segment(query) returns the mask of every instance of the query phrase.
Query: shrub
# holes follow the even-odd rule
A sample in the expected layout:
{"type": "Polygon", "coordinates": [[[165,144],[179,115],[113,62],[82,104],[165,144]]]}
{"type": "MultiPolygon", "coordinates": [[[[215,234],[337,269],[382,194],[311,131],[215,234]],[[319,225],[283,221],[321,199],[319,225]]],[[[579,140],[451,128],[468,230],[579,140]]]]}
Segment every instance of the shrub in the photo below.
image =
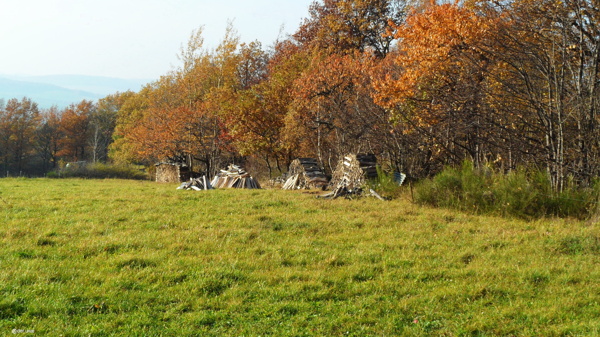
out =
{"type": "Polygon", "coordinates": [[[481,214],[485,213],[524,218],[537,218],[545,216],[572,217],[584,218],[592,214],[598,199],[598,184],[593,188],[581,188],[571,181],[567,183],[561,192],[554,192],[546,174],[538,170],[529,170],[522,168],[506,173],[495,171],[487,167],[475,169],[471,162],[466,162],[459,168],[448,167],[431,179],[424,180],[417,185],[415,199],[419,203],[442,207],[447,207],[481,214]]]}
{"type": "Polygon", "coordinates": [[[379,166],[377,166],[377,178],[373,179],[368,182],[368,187],[376,191],[381,195],[388,198],[395,198],[399,196],[402,190],[401,187],[396,180],[393,173],[387,173],[379,166]]]}
{"type": "Polygon", "coordinates": [[[521,217],[539,217],[545,215],[546,211],[541,203],[544,197],[551,194],[550,182],[539,174],[530,175],[525,169],[518,169],[505,174],[496,173],[494,181],[493,191],[496,200],[494,210],[503,215],[509,215],[521,217]]]}
{"type": "Polygon", "coordinates": [[[52,178],[78,178],[101,179],[106,179],[110,178],[117,179],[124,179],[143,180],[148,179],[148,174],[140,168],[126,165],[115,165],[100,163],[95,163],[91,164],[78,166],[71,168],[64,168],[58,171],[48,172],[47,177],[52,178]]]}
{"type": "Polygon", "coordinates": [[[471,163],[466,162],[459,168],[447,167],[432,179],[426,180],[417,185],[415,199],[418,202],[443,207],[455,208],[465,210],[471,210],[479,213],[487,211],[494,202],[494,198],[493,194],[490,190],[491,178],[488,171],[476,172],[471,163]]]}

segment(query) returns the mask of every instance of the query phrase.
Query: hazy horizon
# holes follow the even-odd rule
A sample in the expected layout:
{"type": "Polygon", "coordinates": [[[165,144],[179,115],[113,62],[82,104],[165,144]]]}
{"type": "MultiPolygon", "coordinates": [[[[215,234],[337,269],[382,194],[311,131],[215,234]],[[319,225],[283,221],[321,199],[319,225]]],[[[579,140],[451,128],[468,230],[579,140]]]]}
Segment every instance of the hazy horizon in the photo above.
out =
{"type": "Polygon", "coordinates": [[[202,0],[175,0],[167,2],[159,0],[108,0],[101,3],[71,0],[24,0],[6,2],[0,14],[0,43],[3,47],[3,52],[0,56],[0,73],[12,76],[49,76],[66,74],[129,79],[157,79],[179,65],[177,57],[181,46],[185,44],[193,30],[203,27],[204,49],[213,50],[223,38],[227,24],[231,22],[239,34],[241,42],[260,41],[265,48],[273,44],[278,38],[294,32],[308,13],[308,9],[313,0],[259,0],[251,2],[240,0],[217,2],[202,0]]]}
{"type": "Polygon", "coordinates": [[[150,82],[142,79],[127,79],[97,76],[81,75],[58,75],[36,76],[6,76],[0,73],[0,99],[7,101],[12,98],[21,99],[25,97],[29,98],[36,102],[40,108],[47,109],[53,106],[62,108],[85,99],[94,101],[112,94],[129,90],[136,92],[140,90],[142,86],[150,82]]]}
{"type": "Polygon", "coordinates": [[[41,75],[32,74],[28,73],[6,73],[0,72],[0,77],[5,78],[36,78],[63,77],[75,76],[79,77],[102,78],[118,79],[127,80],[142,80],[153,81],[158,78],[138,78],[118,77],[112,76],[92,75],[72,73],[56,73],[41,75]]]}

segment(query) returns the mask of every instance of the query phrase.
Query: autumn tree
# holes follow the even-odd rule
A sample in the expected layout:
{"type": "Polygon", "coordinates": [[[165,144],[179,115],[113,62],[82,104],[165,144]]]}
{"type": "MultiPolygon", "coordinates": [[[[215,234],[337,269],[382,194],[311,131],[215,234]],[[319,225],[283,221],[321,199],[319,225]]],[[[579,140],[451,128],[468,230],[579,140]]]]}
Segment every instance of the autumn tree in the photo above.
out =
{"type": "Polygon", "coordinates": [[[130,90],[122,93],[118,92],[107,96],[98,100],[97,107],[89,114],[89,135],[88,142],[90,149],[92,162],[103,161],[108,161],[109,147],[113,140],[113,133],[116,126],[117,113],[128,99],[134,95],[130,90]]]}
{"type": "MultiPolygon", "coordinates": [[[[160,80],[156,81],[149,85],[145,105],[142,110],[130,112],[126,125],[121,126],[124,137],[135,149],[135,155],[138,160],[146,160],[157,161],[170,159],[175,160],[190,147],[189,143],[192,139],[186,138],[185,126],[190,112],[179,105],[179,91],[176,85],[176,78],[174,74],[162,76],[160,80]]],[[[131,108],[127,104],[125,108],[131,108]]]]}
{"type": "Polygon", "coordinates": [[[109,146],[109,157],[111,161],[119,164],[123,164],[137,162],[144,162],[143,158],[140,156],[139,145],[131,135],[129,131],[135,127],[144,117],[145,112],[148,108],[150,104],[150,94],[153,89],[153,83],[145,85],[139,92],[134,93],[123,102],[116,115],[116,122],[112,137],[113,141],[109,146]]]}
{"type": "Polygon", "coordinates": [[[262,48],[261,44],[257,42],[240,45],[237,60],[236,72],[237,84],[224,91],[229,92],[228,99],[221,99],[221,102],[230,102],[226,104],[221,104],[226,128],[231,138],[232,144],[236,151],[243,156],[253,156],[264,159],[270,174],[272,174],[271,160],[275,161],[278,167],[283,156],[282,151],[281,133],[283,124],[283,119],[287,111],[287,104],[280,105],[282,98],[277,90],[277,83],[270,81],[268,70],[269,56],[262,48]]]}
{"type": "MultiPolygon", "coordinates": [[[[213,52],[201,59],[201,64],[193,69],[188,78],[203,78],[196,85],[200,85],[202,94],[200,98],[196,101],[198,116],[196,120],[195,135],[199,140],[200,149],[195,158],[204,164],[207,173],[214,174],[228,161],[232,161],[236,155],[234,150],[231,146],[231,137],[225,123],[228,112],[236,101],[237,91],[241,89],[239,66],[241,58],[238,49],[241,45],[239,36],[230,21],[221,42],[213,52]]],[[[248,85],[253,81],[250,77],[246,77],[248,85]]],[[[260,65],[258,63],[247,69],[260,65]]]]}
{"type": "Polygon", "coordinates": [[[394,39],[392,32],[395,26],[403,21],[407,6],[406,1],[398,0],[323,0],[322,2],[314,1],[309,9],[309,16],[303,23],[294,36],[301,44],[313,46],[321,51],[330,50],[335,52],[346,51],[371,51],[376,57],[383,58],[391,49],[394,39]]]}
{"type": "Polygon", "coordinates": [[[58,168],[59,155],[62,137],[63,137],[60,126],[61,121],[60,112],[56,106],[40,113],[40,122],[35,133],[34,142],[34,146],[39,157],[42,163],[42,168],[43,172],[58,168]]]}
{"type": "Polygon", "coordinates": [[[500,87],[511,94],[513,100],[519,103],[518,115],[526,132],[525,136],[534,147],[529,157],[546,167],[554,187],[558,190],[562,189],[568,175],[587,185],[599,172],[597,116],[598,106],[598,86],[600,51],[600,33],[596,24],[599,13],[595,2],[578,0],[560,1],[549,0],[541,1],[518,0],[503,5],[485,1],[477,4],[482,12],[500,19],[499,32],[496,43],[491,46],[490,53],[502,62],[503,71],[497,78],[500,87]]]}
{"type": "Polygon", "coordinates": [[[429,153],[430,160],[436,161],[441,165],[447,163],[458,163],[464,159],[470,159],[478,165],[488,158],[490,153],[495,151],[493,142],[499,138],[511,138],[494,132],[504,129],[495,127],[495,123],[499,121],[486,104],[486,95],[491,87],[487,76],[494,63],[483,49],[492,34],[490,27],[494,27],[494,22],[479,16],[470,9],[453,4],[444,4],[431,7],[420,13],[415,13],[409,17],[404,25],[397,27],[396,37],[402,41],[397,52],[390,55],[393,70],[386,73],[383,79],[378,81],[376,98],[379,104],[393,111],[398,123],[408,124],[407,132],[418,132],[421,138],[420,147],[429,153]]]}
{"type": "Polygon", "coordinates": [[[60,131],[63,137],[60,140],[61,151],[57,154],[68,161],[82,161],[87,159],[89,122],[91,114],[95,113],[96,105],[91,101],[84,100],[76,104],[72,104],[65,108],[61,114],[60,131]]]}
{"type": "Polygon", "coordinates": [[[4,109],[0,111],[0,141],[1,153],[5,171],[12,171],[20,175],[27,167],[28,161],[33,154],[33,140],[39,119],[39,110],[37,104],[27,97],[20,100],[16,99],[8,100],[4,109]]]}
{"type": "Polygon", "coordinates": [[[227,128],[236,151],[243,156],[253,156],[264,161],[271,176],[275,167],[281,172],[289,163],[294,153],[299,153],[299,148],[297,143],[290,145],[285,128],[285,121],[288,115],[293,99],[291,88],[294,82],[306,66],[307,62],[297,45],[287,39],[276,44],[271,55],[262,50],[260,44],[241,45],[237,70],[239,85],[234,94],[225,119],[227,128]],[[248,63],[253,65],[249,73],[248,63]]]}
{"type": "Polygon", "coordinates": [[[396,36],[401,41],[398,52],[393,52],[391,70],[377,84],[377,102],[393,111],[400,121],[419,133],[426,146],[440,163],[457,162],[465,158],[473,160],[476,164],[493,161],[508,169],[523,164],[545,167],[553,187],[560,191],[569,176],[585,184],[598,173],[597,150],[597,118],[599,34],[593,22],[597,20],[598,11],[590,1],[536,1],[522,0],[505,2],[466,0],[463,5],[449,4],[431,6],[421,12],[415,12],[404,25],[397,27],[396,36]]]}
{"type": "MultiPolygon", "coordinates": [[[[117,162],[129,162],[134,161],[148,164],[166,160],[181,162],[189,161],[193,140],[191,136],[191,123],[193,123],[193,111],[202,95],[202,87],[193,85],[192,76],[188,76],[199,64],[205,56],[202,49],[203,40],[202,35],[202,29],[192,32],[186,48],[182,48],[181,55],[182,67],[163,76],[159,79],[146,85],[140,92],[130,96],[123,103],[118,111],[114,136],[114,142],[111,146],[111,158],[117,162]]],[[[197,82],[203,81],[198,78],[197,82]]]]}
{"type": "Polygon", "coordinates": [[[314,152],[319,160],[330,169],[333,170],[339,156],[352,152],[369,152],[381,154],[380,142],[390,130],[390,125],[386,112],[374,103],[371,97],[371,79],[370,75],[375,59],[366,53],[357,51],[353,54],[332,54],[315,57],[312,63],[295,82],[295,95],[294,118],[289,121],[296,123],[298,128],[304,129],[306,141],[311,142],[314,152]]]}
{"type": "Polygon", "coordinates": [[[307,65],[294,82],[293,94],[294,103],[287,118],[286,131],[295,139],[294,143],[300,143],[305,153],[317,157],[328,169],[333,169],[338,157],[348,152],[364,151],[373,152],[391,158],[396,151],[389,147],[393,142],[388,142],[393,127],[389,122],[389,114],[374,102],[371,96],[372,88],[372,73],[377,63],[382,62],[393,47],[396,37],[392,34],[396,26],[403,22],[408,4],[404,1],[362,1],[329,0],[321,2],[314,2],[309,9],[309,16],[293,36],[301,55],[306,59],[307,65]]]}
{"type": "Polygon", "coordinates": [[[239,59],[236,72],[239,83],[241,89],[248,89],[264,81],[268,75],[268,70],[269,56],[267,52],[263,50],[261,42],[255,41],[248,44],[242,43],[239,47],[239,59]]]}
{"type": "Polygon", "coordinates": [[[193,32],[187,45],[182,48],[180,56],[182,66],[147,86],[142,91],[125,102],[118,114],[114,156],[122,158],[126,157],[148,163],[166,160],[184,163],[192,167],[198,162],[202,163],[204,171],[214,174],[220,165],[220,157],[225,146],[227,137],[224,131],[221,113],[232,89],[237,86],[236,75],[238,38],[231,27],[220,46],[212,53],[203,49],[202,29],[193,32]]]}
{"type": "Polygon", "coordinates": [[[10,121],[8,117],[8,114],[4,108],[4,100],[2,100],[0,106],[0,162],[2,165],[2,176],[8,172],[10,161],[9,153],[10,131],[9,132],[10,125],[10,121]]]}
{"type": "Polygon", "coordinates": [[[569,71],[573,76],[575,99],[574,111],[576,134],[573,153],[575,165],[569,165],[569,170],[581,181],[585,184],[591,184],[594,178],[600,175],[600,132],[599,128],[600,94],[600,86],[598,85],[600,77],[600,28],[597,24],[600,20],[600,10],[594,1],[566,1],[565,5],[568,19],[560,18],[569,29],[565,31],[568,37],[567,44],[563,45],[567,51],[569,71]]]}

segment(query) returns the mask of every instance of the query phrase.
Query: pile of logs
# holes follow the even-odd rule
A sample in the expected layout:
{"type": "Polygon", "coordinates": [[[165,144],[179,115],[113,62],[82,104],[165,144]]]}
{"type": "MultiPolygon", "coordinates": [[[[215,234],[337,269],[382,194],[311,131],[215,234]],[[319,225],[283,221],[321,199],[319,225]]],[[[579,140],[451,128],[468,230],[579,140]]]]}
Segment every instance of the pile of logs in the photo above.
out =
{"type": "Polygon", "coordinates": [[[352,190],[363,186],[370,179],[377,178],[377,158],[373,155],[359,154],[357,155],[351,154],[342,158],[339,162],[334,172],[331,180],[329,186],[332,190],[342,185],[352,190]]]}
{"type": "Polygon", "coordinates": [[[227,170],[222,170],[215,176],[211,182],[212,186],[216,188],[237,188],[256,189],[260,189],[261,187],[257,180],[252,177],[249,173],[239,166],[232,164],[229,165],[227,170]]]}
{"type": "Polygon", "coordinates": [[[203,177],[195,178],[191,178],[189,182],[184,182],[176,189],[191,190],[195,190],[197,191],[213,189],[211,182],[205,177],[207,176],[201,176],[203,177]]]}
{"type": "Polygon", "coordinates": [[[321,189],[328,185],[328,180],[322,169],[320,168],[316,159],[310,158],[298,158],[291,162],[287,175],[288,177],[282,187],[282,189],[290,190],[295,189],[321,189]]]}
{"type": "MultiPolygon", "coordinates": [[[[328,187],[333,191],[321,196],[323,198],[336,198],[341,196],[348,197],[362,194],[368,180],[377,178],[377,161],[375,156],[371,154],[351,154],[342,158],[338,164],[328,187]]],[[[382,199],[375,191],[368,189],[370,194],[382,199]]]]}

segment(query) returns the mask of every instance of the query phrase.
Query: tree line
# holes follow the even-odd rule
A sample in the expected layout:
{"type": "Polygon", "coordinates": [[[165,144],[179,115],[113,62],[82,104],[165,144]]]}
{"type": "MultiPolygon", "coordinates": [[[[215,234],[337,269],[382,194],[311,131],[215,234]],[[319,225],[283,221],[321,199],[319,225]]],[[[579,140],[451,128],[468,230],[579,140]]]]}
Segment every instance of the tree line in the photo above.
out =
{"type": "Polygon", "coordinates": [[[94,102],[85,100],[70,105],[62,110],[55,107],[47,109],[40,109],[37,104],[28,98],[0,100],[0,171],[0,176],[40,176],[63,167],[66,163],[82,161],[91,162],[106,162],[110,160],[109,149],[112,139],[119,107],[125,98],[134,94],[131,92],[113,94],[94,102]]]}
{"type": "Polygon", "coordinates": [[[0,110],[0,159],[6,171],[35,167],[42,171],[56,167],[58,160],[85,160],[151,164],[166,160],[182,162],[211,175],[228,162],[251,158],[262,161],[271,174],[283,170],[296,157],[315,157],[327,169],[332,171],[341,155],[364,152],[376,154],[389,170],[403,171],[413,178],[428,177],[445,167],[470,159],[476,167],[489,166],[506,171],[525,165],[545,171],[557,191],[570,182],[585,186],[592,184],[600,169],[600,138],[597,122],[600,49],[599,7],[592,0],[468,0],[451,2],[396,0],[323,0],[314,2],[297,31],[265,48],[258,42],[242,43],[235,29],[230,24],[220,45],[210,51],[204,46],[201,28],[193,32],[179,54],[180,66],[136,92],[117,93],[95,103],[83,102],[60,111],[39,112],[31,100],[9,100],[0,110]]]}

